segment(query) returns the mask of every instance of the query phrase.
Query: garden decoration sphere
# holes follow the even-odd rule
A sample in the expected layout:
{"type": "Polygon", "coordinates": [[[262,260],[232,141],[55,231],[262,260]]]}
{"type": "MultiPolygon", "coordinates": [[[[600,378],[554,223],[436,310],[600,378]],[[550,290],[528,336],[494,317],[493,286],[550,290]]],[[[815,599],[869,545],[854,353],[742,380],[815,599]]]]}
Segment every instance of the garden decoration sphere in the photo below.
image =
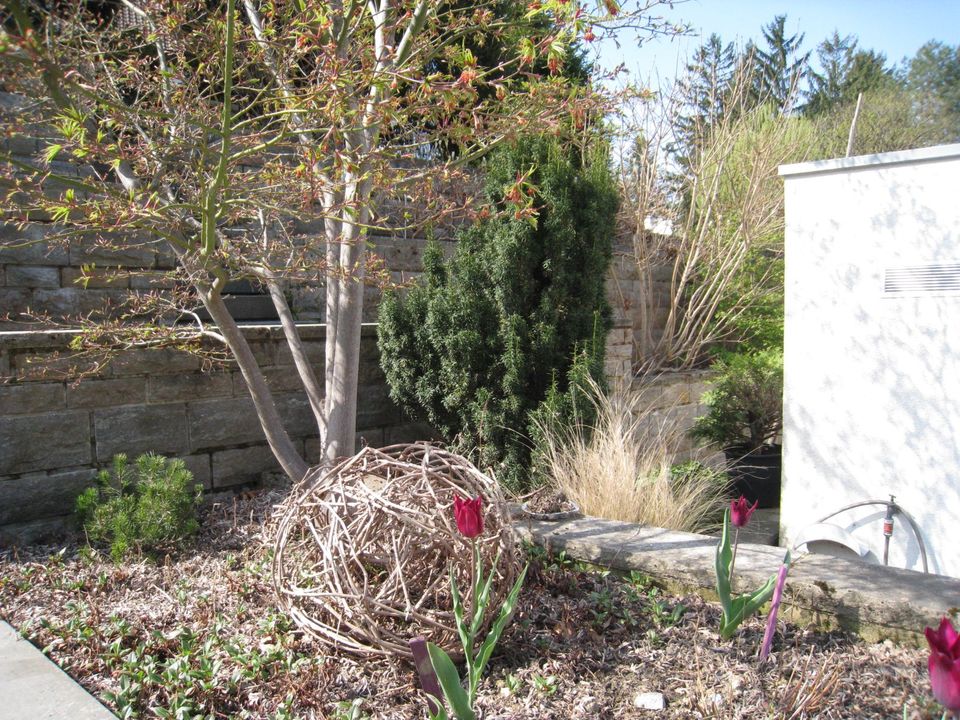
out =
{"type": "Polygon", "coordinates": [[[497,566],[483,631],[491,624],[519,571],[520,555],[506,516],[505,500],[495,483],[462,457],[425,442],[379,449],[367,448],[329,469],[321,469],[307,475],[280,508],[273,558],[273,583],[281,606],[301,629],[331,649],[364,657],[376,656],[411,657],[409,641],[420,635],[456,656],[461,653],[453,614],[450,581],[451,567],[459,587],[470,587],[473,542],[477,544],[484,567],[497,566]],[[455,497],[472,498],[483,497],[483,532],[471,540],[458,531],[454,513],[455,497]]]}

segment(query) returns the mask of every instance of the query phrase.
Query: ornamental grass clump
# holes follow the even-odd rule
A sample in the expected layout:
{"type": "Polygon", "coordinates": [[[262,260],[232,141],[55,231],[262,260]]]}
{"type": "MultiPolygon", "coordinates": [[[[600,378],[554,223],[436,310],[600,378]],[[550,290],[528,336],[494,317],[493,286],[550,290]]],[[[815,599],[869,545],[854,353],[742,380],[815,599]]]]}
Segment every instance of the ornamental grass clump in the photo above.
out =
{"type": "Polygon", "coordinates": [[[96,486],[88,488],[76,500],[76,515],[90,543],[109,545],[111,557],[118,561],[131,553],[149,552],[177,547],[198,531],[197,510],[202,498],[202,485],[193,483],[193,476],[182,461],[148,453],[138,457],[132,466],[124,453],[113,457],[112,470],[103,470],[98,474],[96,486]]]}
{"type": "Polygon", "coordinates": [[[723,474],[700,463],[678,464],[683,437],[676,415],[669,410],[654,410],[639,394],[620,391],[607,393],[588,379],[583,389],[596,418],[591,424],[578,417],[567,423],[537,418],[537,446],[534,452],[538,472],[575,502],[586,515],[691,532],[701,531],[716,525],[725,500],[727,481],[723,474]]]}

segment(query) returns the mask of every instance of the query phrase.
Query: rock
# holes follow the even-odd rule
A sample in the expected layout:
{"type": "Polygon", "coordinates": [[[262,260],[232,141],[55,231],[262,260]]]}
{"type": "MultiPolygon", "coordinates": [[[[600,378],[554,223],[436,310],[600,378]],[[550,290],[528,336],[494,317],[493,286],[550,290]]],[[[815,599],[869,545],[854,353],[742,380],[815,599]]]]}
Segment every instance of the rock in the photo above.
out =
{"type": "Polygon", "coordinates": [[[661,710],[665,709],[665,699],[662,693],[656,692],[638,693],[634,699],[634,706],[640,709],[651,710],[661,710]]]}

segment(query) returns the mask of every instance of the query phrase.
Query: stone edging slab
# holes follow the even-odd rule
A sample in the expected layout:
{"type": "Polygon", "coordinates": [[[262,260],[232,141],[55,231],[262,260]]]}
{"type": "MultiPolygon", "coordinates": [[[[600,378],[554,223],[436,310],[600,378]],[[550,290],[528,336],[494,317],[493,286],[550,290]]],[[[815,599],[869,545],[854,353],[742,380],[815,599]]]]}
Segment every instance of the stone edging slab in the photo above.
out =
{"type": "MultiPolygon", "coordinates": [[[[871,641],[886,639],[925,647],[923,628],[936,625],[942,616],[956,610],[960,602],[960,580],[952,578],[819,555],[805,554],[794,557],[784,594],[783,607],[784,616],[799,622],[813,622],[823,628],[839,627],[871,641]]],[[[610,520],[583,518],[560,522],[548,522],[514,518],[514,528],[522,538],[555,553],[565,551],[570,558],[622,571],[636,570],[645,573],[669,589],[696,592],[715,600],[714,558],[718,538],[610,520]]],[[[741,542],[736,559],[737,579],[745,586],[756,587],[779,568],[786,549],[741,542]]]]}

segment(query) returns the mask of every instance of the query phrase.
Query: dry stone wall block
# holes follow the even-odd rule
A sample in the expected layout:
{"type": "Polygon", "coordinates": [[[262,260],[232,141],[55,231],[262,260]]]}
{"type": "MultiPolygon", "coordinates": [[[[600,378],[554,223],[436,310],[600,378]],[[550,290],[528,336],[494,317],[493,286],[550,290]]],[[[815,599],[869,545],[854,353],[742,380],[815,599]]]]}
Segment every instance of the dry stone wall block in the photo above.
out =
{"type": "Polygon", "coordinates": [[[84,411],[65,411],[32,415],[0,417],[0,476],[89,464],[92,459],[91,454],[89,415],[84,411]]]}
{"type": "Polygon", "coordinates": [[[186,405],[179,403],[173,404],[133,406],[98,410],[94,411],[94,423],[98,462],[107,463],[116,454],[122,452],[133,457],[145,452],[154,452],[164,454],[186,454],[189,450],[186,405]]]}

